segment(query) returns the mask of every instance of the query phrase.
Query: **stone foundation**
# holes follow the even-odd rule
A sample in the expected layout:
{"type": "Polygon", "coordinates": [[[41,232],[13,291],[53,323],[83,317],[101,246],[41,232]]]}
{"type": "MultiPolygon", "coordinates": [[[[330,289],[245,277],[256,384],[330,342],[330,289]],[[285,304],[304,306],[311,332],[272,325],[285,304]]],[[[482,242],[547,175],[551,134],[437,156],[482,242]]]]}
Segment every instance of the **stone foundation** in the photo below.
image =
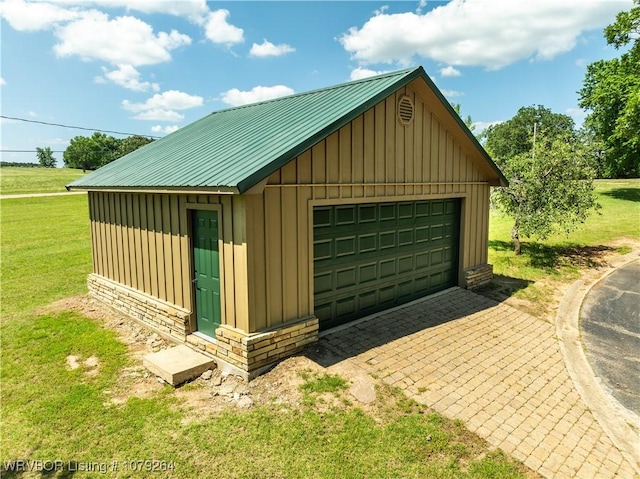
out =
{"type": "Polygon", "coordinates": [[[115,282],[96,274],[89,274],[88,279],[88,287],[90,295],[111,307],[147,325],[153,329],[175,340],[185,342],[189,329],[189,320],[191,312],[174,305],[146,295],[136,290],[115,282]]]}
{"type": "Polygon", "coordinates": [[[213,355],[233,372],[248,380],[256,376],[279,361],[300,351],[307,345],[318,341],[318,319],[314,317],[308,317],[285,325],[281,328],[269,331],[249,334],[237,329],[222,325],[217,329],[215,342],[208,341],[196,335],[187,336],[187,342],[204,351],[213,355]]]}
{"type": "Polygon", "coordinates": [[[118,311],[142,323],[169,338],[188,345],[216,359],[219,367],[248,380],[254,378],[279,361],[298,352],[306,346],[318,341],[318,319],[314,317],[303,318],[283,325],[279,328],[251,334],[222,324],[216,331],[216,339],[208,339],[191,332],[189,323],[191,312],[149,296],[96,274],[89,274],[88,285],[90,295],[118,311]]]}
{"type": "Polygon", "coordinates": [[[472,290],[487,286],[491,281],[493,277],[493,265],[489,264],[482,265],[470,268],[464,271],[466,289],[472,290]]]}

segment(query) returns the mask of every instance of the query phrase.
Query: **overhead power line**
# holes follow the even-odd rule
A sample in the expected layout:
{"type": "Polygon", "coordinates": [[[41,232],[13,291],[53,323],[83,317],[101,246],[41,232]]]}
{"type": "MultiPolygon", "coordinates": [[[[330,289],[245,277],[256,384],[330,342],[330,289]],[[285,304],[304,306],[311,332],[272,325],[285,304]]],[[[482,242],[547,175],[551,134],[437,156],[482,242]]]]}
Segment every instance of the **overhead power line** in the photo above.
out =
{"type": "Polygon", "coordinates": [[[0,115],[0,118],[11,120],[20,121],[30,123],[41,124],[50,126],[54,126],[66,128],[83,130],[90,131],[95,131],[105,133],[109,133],[122,135],[135,136],[141,136],[158,139],[162,137],[151,135],[143,135],[135,133],[128,133],[115,131],[90,128],[53,123],[46,122],[29,119],[0,115]]]}

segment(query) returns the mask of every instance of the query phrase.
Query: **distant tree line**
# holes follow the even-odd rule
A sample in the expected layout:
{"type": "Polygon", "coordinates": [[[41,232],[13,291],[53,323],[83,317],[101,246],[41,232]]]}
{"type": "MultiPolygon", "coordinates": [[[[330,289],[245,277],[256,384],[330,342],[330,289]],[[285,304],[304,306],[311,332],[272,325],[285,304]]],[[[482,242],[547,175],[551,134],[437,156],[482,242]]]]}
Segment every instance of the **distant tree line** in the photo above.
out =
{"type": "Polygon", "coordinates": [[[81,136],[77,136],[71,139],[69,145],[63,153],[63,160],[66,167],[87,170],[94,170],[111,162],[153,141],[153,139],[144,136],[136,135],[121,139],[117,139],[100,132],[95,132],[91,137],[81,136]]]}
{"type": "MultiPolygon", "coordinates": [[[[71,139],[69,145],[63,153],[63,160],[65,167],[85,170],[94,170],[111,162],[153,141],[152,138],[136,135],[120,139],[95,131],[91,137],[77,136],[71,139]]],[[[39,163],[16,163],[2,162],[2,166],[19,166],[42,167],[55,168],[57,162],[50,147],[37,147],[35,153],[39,163]]]]}
{"type": "Polygon", "coordinates": [[[4,161],[0,161],[0,167],[19,167],[32,168],[37,167],[35,168],[41,167],[41,165],[37,163],[12,162],[4,161]]]}

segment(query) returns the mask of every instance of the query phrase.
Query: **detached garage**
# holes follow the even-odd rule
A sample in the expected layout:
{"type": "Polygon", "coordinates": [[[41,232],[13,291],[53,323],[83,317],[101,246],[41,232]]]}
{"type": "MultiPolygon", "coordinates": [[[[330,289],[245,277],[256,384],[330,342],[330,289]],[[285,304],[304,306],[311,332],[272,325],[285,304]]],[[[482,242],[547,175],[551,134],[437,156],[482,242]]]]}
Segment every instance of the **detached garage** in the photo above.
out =
{"type": "Polygon", "coordinates": [[[473,288],[491,281],[492,269],[487,263],[489,188],[507,184],[501,173],[421,67],[246,106],[215,112],[68,185],[70,189],[88,190],[92,238],[93,272],[88,279],[90,294],[172,338],[209,353],[224,365],[248,378],[317,339],[318,331],[454,286],[473,288]]]}

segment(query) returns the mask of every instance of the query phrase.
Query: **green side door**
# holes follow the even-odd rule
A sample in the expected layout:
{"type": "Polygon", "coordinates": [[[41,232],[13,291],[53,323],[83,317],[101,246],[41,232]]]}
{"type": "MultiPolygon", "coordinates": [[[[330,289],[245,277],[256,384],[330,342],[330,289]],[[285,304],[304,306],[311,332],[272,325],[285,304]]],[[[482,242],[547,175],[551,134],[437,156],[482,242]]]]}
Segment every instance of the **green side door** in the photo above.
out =
{"type": "Polygon", "coordinates": [[[457,278],[460,219],[460,201],[456,199],[422,201],[373,203],[314,207],[314,309],[323,330],[427,295],[457,285],[457,278]]]}
{"type": "Polygon", "coordinates": [[[193,249],[195,277],[196,320],[198,332],[215,339],[216,329],[221,323],[220,274],[219,247],[218,243],[219,237],[218,214],[214,211],[193,210],[193,249]]]}

